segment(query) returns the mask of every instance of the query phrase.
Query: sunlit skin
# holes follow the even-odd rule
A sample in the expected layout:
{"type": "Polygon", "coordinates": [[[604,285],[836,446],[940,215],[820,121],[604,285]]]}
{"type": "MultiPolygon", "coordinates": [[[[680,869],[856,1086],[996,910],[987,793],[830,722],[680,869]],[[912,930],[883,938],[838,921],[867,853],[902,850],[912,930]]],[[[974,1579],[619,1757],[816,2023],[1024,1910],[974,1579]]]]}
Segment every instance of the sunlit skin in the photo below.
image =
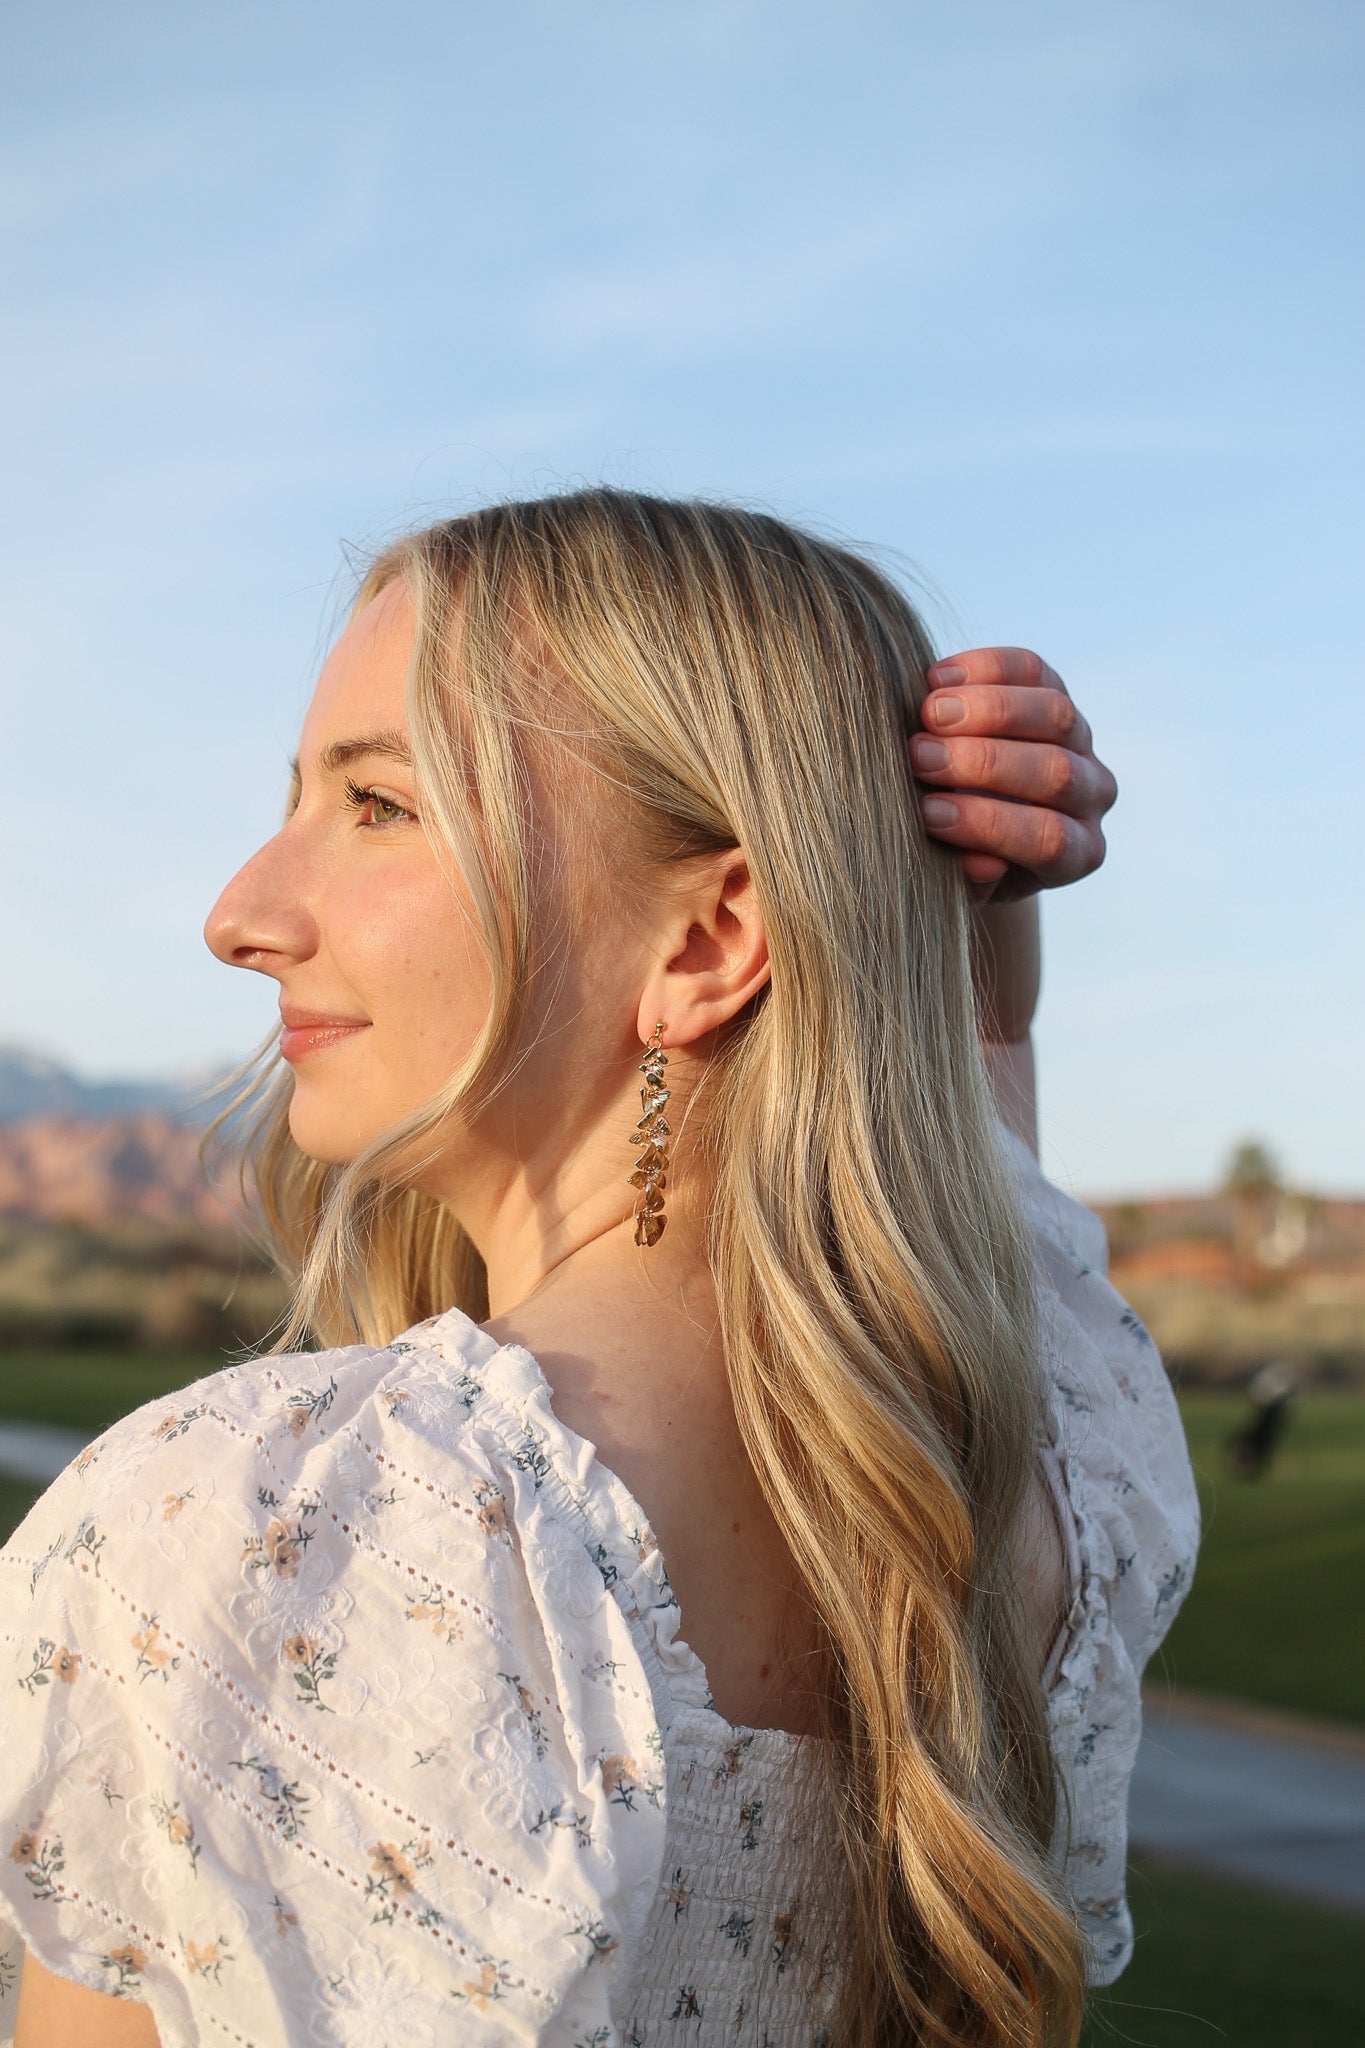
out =
{"type": "MultiPolygon", "coordinates": [[[[402,583],[392,583],[348,625],[322,669],[300,736],[298,803],[284,826],[227,885],[205,924],[205,939],[220,960],[276,978],[282,1008],[354,1022],[361,1027],[295,1056],[291,1128],[299,1147],[318,1160],[340,1163],[438,1092],[470,1051],[489,1007],[491,983],[472,905],[442,867],[417,815],[412,766],[377,751],[324,766],[324,750],[379,733],[407,746],[407,678],[415,621],[402,583]],[[374,794],[361,808],[347,797],[348,782],[374,794]]],[[[629,915],[608,875],[595,875],[596,911],[573,940],[570,976],[537,1055],[477,1129],[453,1128],[421,1183],[450,1206],[485,1258],[493,1319],[590,1267],[599,1291],[612,1271],[630,1286],[700,1282],[695,1223],[674,1190],[667,1233],[646,1259],[633,1240],[634,1195],[622,1172],[623,1140],[638,1116],[639,1058],[657,1019],[664,1019],[674,1119],[716,1032],[768,979],[766,941],[741,849],[731,852],[658,878],[653,919],[629,915]]],[[[938,688],[926,702],[926,726],[945,735],[948,765],[931,767],[923,733],[912,742],[917,768],[940,784],[958,782],[959,823],[937,828],[981,885],[995,879],[994,895],[1048,884],[1046,864],[1074,871],[1103,857],[1096,814],[1111,801],[1082,719],[1051,672],[1022,650],[978,650],[947,675],[967,713],[949,729],[938,718],[954,691],[938,688]],[[959,793],[973,771],[977,791],[1005,785],[1004,802],[959,793]],[[1033,803],[1008,799],[1010,779],[1033,803]],[[1068,744],[1038,744],[1061,731],[1068,744]]],[[[548,789],[536,822],[546,840],[557,830],[548,789]]]]}
{"type": "MultiPolygon", "coordinates": [[[[661,881],[653,919],[624,917],[607,871],[546,1046],[500,1109],[451,1138],[424,1183],[453,1208],[488,1263],[493,1335],[528,1346],[546,1372],[561,1420],[590,1440],[648,1510],[681,1605],[684,1635],[703,1660],[719,1709],[732,1723],[802,1728],[803,1704],[773,1648],[791,1580],[790,1560],[738,1442],[716,1330],[715,1302],[688,1190],[670,1184],[666,1235],[648,1251],[634,1246],[627,1135],[638,1116],[639,1060],[657,1017],[667,1020],[668,1080],[682,1098],[716,1031],[768,978],[766,943],[741,849],[661,881]]],[[[305,1153],[338,1164],[435,1092],[467,1055],[488,1008],[490,983],[472,909],[443,874],[418,820],[411,768],[376,754],[323,771],[318,758],[329,744],[379,732],[407,737],[406,680],[414,622],[401,586],[393,585],[352,621],[323,668],[300,736],[300,801],[284,827],[227,885],[204,929],[218,959],[274,977],[286,1007],[358,1022],[362,1028],[295,1058],[291,1130],[305,1153]],[[345,776],[388,802],[347,803],[345,776]]],[[[1017,1076],[1021,1128],[1034,1118],[1028,1027],[1037,985],[1036,891],[1081,879],[1105,858],[1100,821],[1117,796],[1113,776],[1094,755],[1088,726],[1054,673],[1028,650],[985,648],[954,656],[937,670],[911,750],[928,831],[962,863],[997,958],[996,986],[982,993],[987,1053],[1017,1076]],[[956,816],[935,817],[932,791],[951,792],[956,816]],[[931,736],[943,743],[947,759],[924,752],[931,736]]],[[[156,2048],[158,2032],[146,2007],[81,1988],[26,1958],[15,2048],[156,2048]]],[[[1019,1584],[1040,1647],[1054,1636],[1063,1579],[1054,1528],[1036,1500],[1024,1529],[1019,1584]]],[[[540,827],[551,830],[553,806],[544,790],[540,827]]]]}
{"type": "MultiPolygon", "coordinates": [[[[478,1121],[450,1128],[421,1184],[451,1207],[487,1264],[492,1335],[527,1346],[543,1366],[562,1420],[592,1441],[648,1508],[679,1594],[724,1582],[738,1541],[761,1592],[740,1616],[706,1618],[697,1592],[688,1623],[732,1721],[751,1720],[762,1704],[753,1647],[775,1622],[789,1560],[741,1447],[727,1388],[697,1189],[670,1173],[665,1236],[648,1250],[635,1245],[628,1136],[639,1114],[640,1058],[657,1019],[664,1019],[673,1128],[717,1032],[770,978],[765,933],[740,847],[653,877],[643,912],[630,906],[613,859],[583,855],[567,821],[594,808],[567,760],[547,785],[531,780],[538,841],[580,863],[591,909],[569,944],[569,980],[552,1012],[531,1018],[535,1056],[478,1121]],[[698,1491],[729,1503],[724,1519],[697,1513],[698,1491]]],[[[338,1163],[438,1091],[472,1048],[492,990],[471,904],[447,877],[422,827],[411,767],[383,754],[327,764],[343,742],[383,732],[405,746],[414,617],[403,586],[394,582],[353,619],[324,666],[303,725],[298,804],[279,833],[231,880],[206,922],[205,937],[219,959],[275,978],[285,1006],[363,1026],[294,1060],[293,1136],[310,1156],[338,1163]],[[359,809],[347,799],[346,778],[374,794],[359,809]]],[[[966,708],[950,748],[986,795],[968,796],[986,829],[950,828],[960,850],[1036,889],[1054,872],[1096,864],[1097,821],[1056,827],[1056,813],[1011,796],[1033,796],[1041,774],[1094,811],[1107,770],[1045,739],[1048,726],[1089,748],[1088,732],[1052,672],[1021,650],[979,650],[946,679],[966,708]]],[[[547,927],[568,912],[549,896],[537,908],[547,927]]]]}
{"type": "MultiPolygon", "coordinates": [[[[649,916],[629,912],[605,863],[567,985],[532,1060],[477,1125],[455,1128],[422,1184],[449,1204],[486,1260],[492,1334],[527,1345],[545,1369],[559,1411],[646,1500],[678,1585],[720,1572],[719,1547],[734,1548],[733,1520],[777,1572],[782,1547],[740,1445],[725,1380],[713,1285],[701,1248],[696,1192],[670,1178],[665,1235],[650,1249],[635,1245],[630,1133],[640,1114],[640,1061],[657,1019],[665,1020],[671,1120],[716,1032],[769,978],[766,938],[742,852],[736,848],[660,879],[649,916]],[[721,1529],[695,1515],[700,1474],[735,1507],[721,1529]]],[[[470,906],[448,882],[420,825],[382,805],[357,811],[345,798],[346,775],[410,813],[418,803],[411,770],[391,759],[356,760],[328,776],[317,765],[329,744],[378,731],[407,734],[406,681],[415,622],[401,585],[393,584],[358,615],[337,643],[322,672],[300,736],[301,799],[285,826],[230,882],[206,922],[205,937],[219,959],[275,978],[286,1006],[364,1022],[365,1028],[296,1060],[291,1130],[312,1157],[338,1162],[437,1091],[468,1053],[486,1013],[491,989],[470,906]]],[[[542,790],[538,830],[554,832],[553,804],[542,790]]]]}
{"type": "MultiPolygon", "coordinates": [[[[394,582],[348,625],[322,670],[301,734],[299,800],[282,828],[230,881],[206,921],[205,938],[217,958],[276,978],[282,1006],[358,1023],[363,1028],[297,1060],[290,1126],[301,1148],[318,1159],[339,1163],[438,1091],[469,1052],[489,1007],[491,982],[471,903],[443,869],[420,824],[411,766],[375,752],[323,769],[324,750],[378,732],[407,745],[406,683],[415,624],[402,585],[394,582]],[[375,794],[359,808],[345,793],[348,779],[375,794]]],[[[456,1134],[421,1182],[453,1207],[486,1259],[493,1310],[515,1303],[584,1245],[629,1222],[635,1197],[619,1173],[618,1126],[637,1117],[638,1065],[657,1013],[665,1019],[665,1047],[696,1046],[768,979],[766,945],[742,855],[737,849],[711,862],[701,883],[684,894],[660,882],[657,929],[612,913],[608,876],[578,944],[572,979],[593,992],[592,1014],[558,1016],[535,1062],[518,1076],[505,1109],[456,1134]]],[[[555,827],[547,802],[537,823],[544,834],[555,827]]]]}
{"type": "MultiPolygon", "coordinates": [[[[232,879],[209,915],[204,936],[218,959],[277,979],[282,1007],[361,1022],[362,1028],[295,1059],[291,1130],[302,1150],[321,1160],[339,1163],[436,1093],[469,1053],[489,1008],[491,984],[471,904],[442,868],[418,818],[412,768],[375,753],[324,772],[318,763],[328,746],[381,732],[407,739],[406,685],[415,623],[403,586],[395,581],[351,621],[322,669],[300,739],[301,795],[285,826],[232,879]],[[359,810],[346,796],[347,778],[378,796],[359,810]]],[[[742,852],[735,850],[660,880],[650,920],[630,915],[606,875],[597,878],[596,909],[576,943],[569,979],[534,1058],[477,1128],[455,1127],[421,1183],[450,1206],[486,1260],[492,1317],[515,1307],[591,1249],[596,1286],[608,1285],[608,1270],[664,1284],[690,1261],[681,1203],[670,1205],[670,1227],[647,1260],[634,1242],[628,1134],[639,1115],[639,1060],[659,1018],[675,1087],[708,1049],[707,1040],[769,978],[766,942],[742,852]]],[[[537,822],[543,836],[557,829],[547,796],[537,822]]]]}
{"type": "Polygon", "coordinates": [[[465,1054],[488,1005],[488,975],[472,919],[441,873],[425,836],[397,809],[414,805],[412,770],[398,761],[368,752],[323,775],[315,764],[324,744],[387,732],[407,744],[406,671],[412,624],[397,584],[347,627],[321,672],[299,741],[303,793],[285,825],[231,880],[206,920],[205,940],[221,960],[275,977],[282,1001],[309,1012],[363,1021],[363,1031],[297,1062],[290,1125],[299,1147],[317,1159],[340,1164],[439,1087],[465,1054]],[[392,800],[358,810],[345,798],[347,778],[392,800]]]}
{"type": "Polygon", "coordinates": [[[1118,787],[1111,770],[1094,754],[1091,728],[1056,672],[1031,649],[987,646],[946,657],[929,671],[930,691],[921,710],[923,731],[912,736],[910,752],[916,775],[927,786],[920,809],[930,835],[955,852],[978,902],[995,910],[1085,878],[1102,864],[1106,850],[1101,821],[1117,800],[1118,787]]]}

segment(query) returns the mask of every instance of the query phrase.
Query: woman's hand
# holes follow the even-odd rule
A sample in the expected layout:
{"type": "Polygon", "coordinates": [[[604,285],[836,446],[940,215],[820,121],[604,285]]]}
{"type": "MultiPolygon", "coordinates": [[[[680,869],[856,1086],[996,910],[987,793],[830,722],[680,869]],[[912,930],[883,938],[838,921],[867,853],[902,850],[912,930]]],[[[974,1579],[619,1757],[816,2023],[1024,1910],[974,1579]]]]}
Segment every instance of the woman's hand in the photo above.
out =
{"type": "Polygon", "coordinates": [[[929,671],[930,692],[922,709],[923,730],[911,736],[914,774],[925,787],[920,806],[928,832],[957,853],[978,902],[1004,903],[1082,879],[1100,866],[1107,852],[1099,821],[1117,800],[1116,778],[1094,755],[1089,725],[1052,669],[1034,652],[1001,646],[947,656],[929,671]]]}

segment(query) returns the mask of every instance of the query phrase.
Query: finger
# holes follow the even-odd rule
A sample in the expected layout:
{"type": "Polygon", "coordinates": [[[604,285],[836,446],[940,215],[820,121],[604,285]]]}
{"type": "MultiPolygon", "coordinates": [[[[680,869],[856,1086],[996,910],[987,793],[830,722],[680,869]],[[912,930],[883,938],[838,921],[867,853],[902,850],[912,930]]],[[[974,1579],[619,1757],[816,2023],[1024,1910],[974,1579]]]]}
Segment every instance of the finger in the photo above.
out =
{"type": "Polygon", "coordinates": [[[932,688],[956,687],[962,684],[982,684],[1029,688],[1046,687],[1065,691],[1065,685],[1054,669],[1032,650],[1013,647],[985,647],[945,656],[928,671],[927,678],[932,688]]]}
{"type": "Polygon", "coordinates": [[[985,792],[1019,802],[1057,807],[1078,818],[1100,817],[1112,806],[1118,790],[1110,772],[1088,755],[1077,754],[1062,746],[988,737],[944,739],[917,733],[910,743],[915,775],[931,787],[985,792]]]}
{"type": "Polygon", "coordinates": [[[965,735],[990,734],[1030,741],[1047,741],[1065,745],[1077,753],[1090,753],[1092,745],[1091,729],[1072,699],[1060,687],[1042,686],[1031,688],[983,682],[962,684],[947,690],[934,690],[924,701],[920,718],[926,730],[965,735]]]}
{"type": "Polygon", "coordinates": [[[958,860],[969,880],[975,884],[988,885],[998,882],[1008,871],[1009,863],[1002,858],[984,853],[958,850],[958,860]]]}
{"type": "Polygon", "coordinates": [[[1096,821],[1074,819],[1059,810],[1010,802],[983,795],[956,792],[950,797],[934,792],[921,798],[921,811],[927,830],[940,842],[957,850],[990,853],[1037,874],[1046,887],[1061,886],[1089,875],[1102,863],[1105,851],[1104,837],[1096,821]]]}

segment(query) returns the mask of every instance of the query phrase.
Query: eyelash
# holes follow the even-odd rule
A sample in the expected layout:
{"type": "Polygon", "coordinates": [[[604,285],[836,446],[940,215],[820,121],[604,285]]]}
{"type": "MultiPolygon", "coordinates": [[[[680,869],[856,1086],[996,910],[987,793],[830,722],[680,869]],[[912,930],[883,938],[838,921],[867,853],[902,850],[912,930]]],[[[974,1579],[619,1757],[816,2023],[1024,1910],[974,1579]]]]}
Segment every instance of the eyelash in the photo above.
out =
{"type": "MultiPolygon", "coordinates": [[[[401,818],[416,822],[415,814],[390,799],[385,798],[372,788],[362,788],[348,777],[345,782],[346,802],[354,808],[359,809],[370,803],[376,803],[399,813],[401,818]]],[[[382,821],[361,821],[362,829],[385,830],[397,823],[396,818],[382,821]]]]}

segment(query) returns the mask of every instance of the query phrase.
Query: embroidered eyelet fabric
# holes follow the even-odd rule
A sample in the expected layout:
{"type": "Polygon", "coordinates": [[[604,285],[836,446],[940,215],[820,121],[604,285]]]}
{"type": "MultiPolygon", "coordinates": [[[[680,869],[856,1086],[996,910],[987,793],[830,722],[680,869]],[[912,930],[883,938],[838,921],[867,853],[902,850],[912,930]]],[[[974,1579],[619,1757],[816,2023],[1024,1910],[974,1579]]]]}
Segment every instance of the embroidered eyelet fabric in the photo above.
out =
{"type": "MultiPolygon", "coordinates": [[[[645,1516],[626,1488],[554,1414],[539,1365],[450,1309],[380,1350],[357,1346],[231,1366],[124,1418],[66,1468],[0,1553],[0,1685],[5,1701],[0,1833],[0,2041],[12,2041],[22,1944],[65,1979],[149,2005],[164,2048],[225,2041],[253,2048],[433,2048],[450,2042],[632,2048],[677,2042],[819,2048],[835,2010],[847,1946],[831,1816],[823,1807],[811,1738],[732,1727],[716,1713],[645,1516]]],[[[1071,1820],[1053,1845],[1090,1942],[1092,1982],[1112,1982],[1132,1949],[1123,1885],[1126,1795],[1139,1729],[1138,1676],[1184,1594],[1198,1533],[1193,1486],[1175,1405],[1154,1346],[1106,1280],[1099,1221],[1043,1180],[1027,1149],[1001,1129],[1035,1231],[1053,1397],[1047,1464],[1070,1556],[1075,1599],[1048,1677],[1048,1713],[1071,1820]]]]}

